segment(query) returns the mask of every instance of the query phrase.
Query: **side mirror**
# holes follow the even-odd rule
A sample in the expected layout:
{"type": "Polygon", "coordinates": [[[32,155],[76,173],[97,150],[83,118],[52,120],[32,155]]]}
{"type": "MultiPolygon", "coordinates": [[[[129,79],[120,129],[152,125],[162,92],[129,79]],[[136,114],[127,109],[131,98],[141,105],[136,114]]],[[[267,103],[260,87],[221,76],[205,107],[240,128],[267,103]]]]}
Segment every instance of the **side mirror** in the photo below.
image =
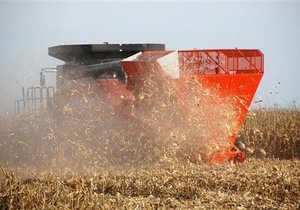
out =
{"type": "Polygon", "coordinates": [[[42,71],[41,73],[40,71],[40,84],[41,86],[45,86],[45,76],[42,71]]]}

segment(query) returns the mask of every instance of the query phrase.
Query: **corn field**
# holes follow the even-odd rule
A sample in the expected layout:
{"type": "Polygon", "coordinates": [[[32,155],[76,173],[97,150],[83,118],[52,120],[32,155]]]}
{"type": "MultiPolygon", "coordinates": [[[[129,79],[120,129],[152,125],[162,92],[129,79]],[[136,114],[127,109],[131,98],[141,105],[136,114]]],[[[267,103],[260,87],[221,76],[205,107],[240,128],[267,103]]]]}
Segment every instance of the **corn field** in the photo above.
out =
{"type": "Polygon", "coordinates": [[[252,111],[249,112],[241,133],[246,138],[249,149],[253,151],[253,156],[258,157],[265,156],[270,158],[289,159],[295,159],[300,157],[300,112],[299,108],[292,106],[289,108],[263,108],[252,111]],[[262,155],[259,150],[261,149],[264,151],[262,155]]]}

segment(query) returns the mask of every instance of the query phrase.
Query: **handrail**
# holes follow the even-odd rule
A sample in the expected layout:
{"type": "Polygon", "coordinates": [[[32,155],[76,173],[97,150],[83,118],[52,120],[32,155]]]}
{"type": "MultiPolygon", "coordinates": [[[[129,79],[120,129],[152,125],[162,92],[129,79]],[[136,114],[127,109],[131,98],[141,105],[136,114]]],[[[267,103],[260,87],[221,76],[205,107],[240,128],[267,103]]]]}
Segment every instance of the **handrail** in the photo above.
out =
{"type": "Polygon", "coordinates": [[[26,91],[26,98],[24,88],[22,88],[23,93],[23,99],[15,100],[14,103],[14,115],[17,116],[21,114],[25,114],[46,111],[53,107],[53,103],[55,88],[52,86],[44,87],[46,86],[39,86],[35,87],[28,87],[26,91]],[[21,112],[21,107],[23,110],[23,112],[21,112]],[[23,104],[23,107],[20,106],[23,104]]]}
{"type": "Polygon", "coordinates": [[[204,51],[204,52],[217,66],[218,64],[218,68],[219,66],[225,73],[229,71],[227,70],[226,70],[217,62],[207,53],[204,51]]]}
{"type": "Polygon", "coordinates": [[[263,72],[263,54],[259,50],[251,49],[217,49],[214,50],[210,49],[208,50],[189,50],[177,51],[181,54],[180,59],[180,69],[187,74],[194,74],[191,72],[186,72],[190,70],[196,71],[194,73],[200,74],[231,74],[248,73],[254,73],[263,72]],[[202,64],[205,60],[205,57],[210,61],[218,67],[207,67],[208,70],[212,70],[218,68],[218,71],[215,71],[215,73],[212,73],[213,71],[208,72],[200,69],[204,66],[199,64],[197,69],[195,66],[198,62],[202,64]],[[194,60],[192,56],[199,53],[206,56],[196,60],[194,60]],[[192,64],[192,67],[187,65],[192,64]],[[220,59],[222,61],[220,64],[220,59]]]}
{"type": "MultiPolygon", "coordinates": [[[[256,71],[258,71],[257,67],[250,61],[252,60],[249,60],[241,50],[237,49],[238,52],[248,61],[250,65],[254,67],[256,71]]],[[[252,55],[251,57],[253,57],[252,55]]]]}

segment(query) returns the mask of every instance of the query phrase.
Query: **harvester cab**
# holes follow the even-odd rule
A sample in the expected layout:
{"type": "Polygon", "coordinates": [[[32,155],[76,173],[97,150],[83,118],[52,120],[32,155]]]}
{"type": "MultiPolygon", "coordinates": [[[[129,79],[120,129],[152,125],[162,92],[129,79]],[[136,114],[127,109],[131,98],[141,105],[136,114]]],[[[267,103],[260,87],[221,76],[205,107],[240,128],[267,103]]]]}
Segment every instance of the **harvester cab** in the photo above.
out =
{"type": "MultiPolygon", "coordinates": [[[[263,55],[260,50],[252,49],[219,49],[197,50],[165,50],[165,44],[106,44],[82,45],[62,45],[49,48],[49,55],[65,62],[65,64],[52,69],[44,69],[41,73],[41,85],[45,84],[44,73],[48,71],[56,72],[57,84],[53,108],[59,109],[65,105],[61,101],[56,99],[71,91],[71,95],[75,94],[72,90],[77,85],[86,87],[83,91],[88,91],[95,83],[98,90],[98,96],[123,117],[143,123],[148,122],[143,119],[145,115],[143,110],[138,108],[141,101],[146,102],[147,95],[144,91],[146,87],[157,95],[172,95],[172,103],[178,107],[180,118],[186,120],[187,128],[196,129],[191,124],[197,122],[197,130],[200,126],[198,121],[192,122],[193,117],[202,117],[206,124],[215,124],[212,129],[214,139],[226,139],[226,146],[220,146],[205,157],[209,162],[241,161],[245,160],[245,153],[235,146],[237,136],[245,118],[254,95],[262,77],[264,69],[263,64],[263,55]],[[230,116],[232,126],[227,126],[220,118],[230,116]],[[134,115],[131,107],[133,103],[136,108],[134,115]],[[225,134],[220,128],[227,129],[225,134]],[[193,113],[188,109],[193,108],[193,113]],[[151,87],[150,84],[157,84],[151,87]]],[[[209,142],[209,140],[202,140],[199,147],[209,142]]],[[[165,106],[169,106],[166,101],[165,106]]],[[[24,99],[24,107],[26,102],[24,99]]]]}

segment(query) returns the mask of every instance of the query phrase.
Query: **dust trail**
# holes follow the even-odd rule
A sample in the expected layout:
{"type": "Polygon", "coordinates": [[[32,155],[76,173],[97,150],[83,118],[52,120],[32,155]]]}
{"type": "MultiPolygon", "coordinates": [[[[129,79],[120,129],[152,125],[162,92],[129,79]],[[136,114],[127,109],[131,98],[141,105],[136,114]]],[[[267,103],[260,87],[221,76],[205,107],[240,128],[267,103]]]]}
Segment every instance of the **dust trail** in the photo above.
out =
{"type": "Polygon", "coordinates": [[[29,166],[44,168],[73,168],[111,166],[135,166],[173,160],[179,158],[201,161],[209,154],[222,148],[228,146],[228,136],[236,132],[236,121],[232,98],[223,98],[219,97],[216,89],[204,89],[196,79],[187,80],[183,87],[178,82],[153,75],[144,80],[143,84],[138,90],[134,90],[135,100],[126,102],[121,110],[117,110],[107,104],[96,80],[86,79],[68,82],[67,88],[61,90],[57,95],[55,108],[52,112],[22,116],[14,120],[13,128],[8,132],[1,132],[1,145],[0,160],[2,166],[20,167],[29,166]]]}

